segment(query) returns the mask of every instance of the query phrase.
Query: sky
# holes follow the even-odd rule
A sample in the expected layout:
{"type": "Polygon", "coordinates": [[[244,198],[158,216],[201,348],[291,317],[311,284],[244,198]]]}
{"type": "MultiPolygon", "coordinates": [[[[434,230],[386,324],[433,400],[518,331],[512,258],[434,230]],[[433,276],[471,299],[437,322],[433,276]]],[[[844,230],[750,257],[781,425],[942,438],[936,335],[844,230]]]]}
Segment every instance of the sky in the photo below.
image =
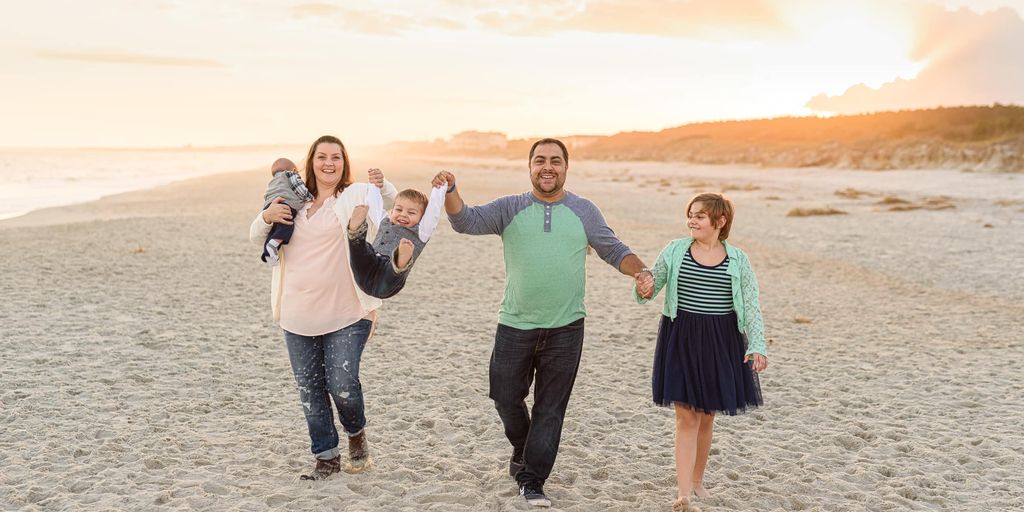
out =
{"type": "Polygon", "coordinates": [[[158,147],[304,143],[329,132],[353,146],[447,137],[464,130],[501,131],[514,138],[659,130],[692,122],[798,115],[828,115],[967,104],[1024,103],[1024,0],[550,0],[286,1],[114,0],[91,2],[4,0],[0,25],[0,147],[158,147]]]}

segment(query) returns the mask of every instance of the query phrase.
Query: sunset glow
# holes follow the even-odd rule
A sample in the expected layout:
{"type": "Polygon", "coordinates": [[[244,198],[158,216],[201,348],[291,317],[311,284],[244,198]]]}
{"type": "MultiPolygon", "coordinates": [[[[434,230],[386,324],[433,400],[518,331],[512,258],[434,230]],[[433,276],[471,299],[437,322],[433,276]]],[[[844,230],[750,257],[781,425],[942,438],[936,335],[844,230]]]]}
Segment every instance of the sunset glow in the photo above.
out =
{"type": "Polygon", "coordinates": [[[6,11],[0,23],[1,110],[8,121],[0,129],[0,146],[101,146],[114,147],[294,143],[322,133],[335,133],[356,145],[441,137],[469,129],[501,131],[515,138],[543,134],[607,134],[632,130],[655,130],[697,121],[865,111],[973,103],[1024,102],[1024,83],[1014,83],[1015,75],[986,90],[986,70],[1019,66],[1016,44],[1024,38],[1023,2],[970,2],[976,10],[960,9],[965,2],[892,1],[844,2],[835,1],[629,2],[616,1],[513,2],[437,0],[410,5],[399,2],[238,2],[218,8],[199,1],[111,2],[107,9],[73,2],[23,3],[6,11]],[[965,63],[992,61],[990,67],[967,72],[977,83],[950,83],[965,63]],[[945,23],[958,28],[940,46],[929,35],[945,23]]]}
{"type": "MultiPolygon", "coordinates": [[[[805,36],[793,44],[789,53],[795,60],[822,63],[820,73],[824,75],[825,93],[839,94],[852,84],[860,82],[876,88],[898,77],[913,79],[928,62],[916,62],[909,57],[915,37],[908,28],[913,23],[905,9],[893,8],[893,4],[831,4],[816,2],[808,2],[799,9],[793,9],[788,19],[805,36]]],[[[798,85],[791,81],[788,85],[794,88],[798,85]]]]}

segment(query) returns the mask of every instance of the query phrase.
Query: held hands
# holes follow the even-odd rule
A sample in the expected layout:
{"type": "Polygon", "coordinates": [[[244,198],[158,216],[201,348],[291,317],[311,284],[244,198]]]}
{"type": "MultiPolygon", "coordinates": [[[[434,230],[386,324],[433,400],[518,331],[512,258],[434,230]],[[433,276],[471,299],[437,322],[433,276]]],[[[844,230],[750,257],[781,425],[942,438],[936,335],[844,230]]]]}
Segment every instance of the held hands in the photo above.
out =
{"type": "Polygon", "coordinates": [[[284,203],[283,197],[276,197],[273,201],[271,205],[266,208],[262,213],[263,220],[267,224],[279,224],[290,225],[293,223],[290,207],[284,203]]]}
{"type": "Polygon", "coordinates": [[[649,299],[653,296],[654,288],[654,279],[652,274],[647,271],[642,271],[634,275],[636,292],[642,299],[649,299]]]}
{"type": "Polygon", "coordinates": [[[368,173],[369,183],[376,186],[382,190],[384,186],[384,173],[380,169],[376,168],[369,168],[368,173]]]}
{"type": "Polygon", "coordinates": [[[448,171],[441,171],[433,178],[432,183],[432,187],[436,187],[441,186],[447,183],[447,187],[450,189],[455,186],[455,175],[448,171]]]}
{"type": "Polygon", "coordinates": [[[747,363],[748,361],[752,361],[751,367],[756,373],[760,373],[766,369],[768,365],[768,361],[766,357],[760,354],[754,353],[744,357],[744,363],[747,363]]]}

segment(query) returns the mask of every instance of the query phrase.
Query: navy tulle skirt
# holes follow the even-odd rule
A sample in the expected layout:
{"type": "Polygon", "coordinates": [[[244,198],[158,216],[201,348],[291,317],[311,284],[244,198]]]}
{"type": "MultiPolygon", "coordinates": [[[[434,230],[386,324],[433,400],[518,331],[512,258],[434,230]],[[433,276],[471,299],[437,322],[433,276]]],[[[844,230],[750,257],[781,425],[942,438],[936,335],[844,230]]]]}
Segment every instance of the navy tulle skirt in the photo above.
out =
{"type": "Polygon", "coordinates": [[[680,310],[675,320],[662,316],[655,353],[652,382],[654,403],[664,406],[677,404],[702,412],[735,415],[763,404],[758,378],[748,363],[743,362],[746,346],[745,339],[739,331],[735,312],[725,315],[712,315],[687,312],[680,310]]]}

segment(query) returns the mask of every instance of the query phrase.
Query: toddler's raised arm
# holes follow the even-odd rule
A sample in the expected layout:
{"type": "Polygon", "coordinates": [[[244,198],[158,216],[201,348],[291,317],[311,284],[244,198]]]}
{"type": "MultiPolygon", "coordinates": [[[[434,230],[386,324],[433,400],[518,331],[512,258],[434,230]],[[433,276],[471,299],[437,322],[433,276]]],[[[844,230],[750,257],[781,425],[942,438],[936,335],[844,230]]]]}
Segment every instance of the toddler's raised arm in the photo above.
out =
{"type": "Polygon", "coordinates": [[[422,242],[426,243],[434,232],[441,217],[441,212],[444,207],[445,197],[447,190],[447,183],[443,183],[442,185],[434,187],[431,191],[427,206],[421,218],[418,229],[419,237],[422,242]]]}

